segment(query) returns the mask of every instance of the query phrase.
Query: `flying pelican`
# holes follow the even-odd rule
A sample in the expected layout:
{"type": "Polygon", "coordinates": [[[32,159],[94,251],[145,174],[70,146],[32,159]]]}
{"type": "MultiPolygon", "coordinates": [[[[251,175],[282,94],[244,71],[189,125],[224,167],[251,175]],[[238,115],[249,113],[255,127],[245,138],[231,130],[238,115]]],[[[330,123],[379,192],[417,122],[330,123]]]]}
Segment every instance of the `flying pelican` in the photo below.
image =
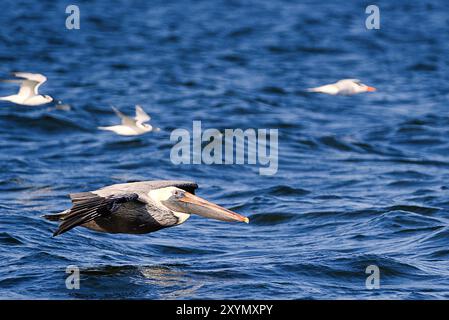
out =
{"type": "Polygon", "coordinates": [[[153,129],[153,128],[150,124],[146,124],[147,121],[151,120],[151,117],[143,110],[141,106],[135,105],[135,111],[136,115],[134,119],[127,116],[122,113],[117,109],[113,106],[112,108],[119,118],[121,118],[122,124],[118,125],[103,127],[98,127],[98,129],[103,130],[107,130],[112,131],[120,135],[126,136],[130,136],[139,135],[149,132],[153,130],[158,131],[158,128],[153,129]]]}
{"type": "Polygon", "coordinates": [[[356,79],[344,79],[338,81],[335,83],[307,89],[307,91],[312,92],[324,93],[332,95],[351,95],[360,93],[365,92],[372,92],[376,91],[376,88],[365,85],[360,80],[356,79]]]}
{"type": "Polygon", "coordinates": [[[185,181],[172,181],[163,180],[159,181],[146,181],[111,185],[91,192],[74,193],[69,195],[73,206],[59,214],[47,215],[42,216],[48,220],[62,222],[52,236],[56,236],[70,230],[75,227],[82,226],[96,231],[112,233],[143,234],[153,232],[163,228],[175,226],[184,223],[193,213],[208,218],[225,221],[238,221],[248,223],[249,219],[194,195],[194,190],[198,187],[196,183],[185,181]]]}
{"type": "Polygon", "coordinates": [[[25,80],[0,80],[0,82],[21,83],[20,88],[18,93],[10,96],[0,97],[0,100],[7,101],[22,105],[32,106],[36,106],[49,103],[53,101],[53,97],[46,95],[41,95],[38,93],[38,89],[47,79],[44,75],[40,74],[29,73],[23,72],[14,72],[13,75],[18,78],[22,78],[25,80]]]}

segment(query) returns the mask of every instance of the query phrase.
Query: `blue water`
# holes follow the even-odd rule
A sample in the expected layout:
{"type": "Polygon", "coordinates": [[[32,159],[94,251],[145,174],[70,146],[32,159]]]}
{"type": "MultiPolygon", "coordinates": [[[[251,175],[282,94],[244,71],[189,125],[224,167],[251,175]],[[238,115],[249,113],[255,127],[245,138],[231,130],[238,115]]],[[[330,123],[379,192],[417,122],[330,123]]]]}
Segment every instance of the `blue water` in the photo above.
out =
{"type": "MultiPolygon", "coordinates": [[[[195,1],[77,1],[81,12],[81,30],[66,30],[65,2],[1,0],[0,23],[0,75],[7,78],[10,71],[42,72],[49,80],[40,89],[72,108],[57,108],[53,105],[29,108],[2,102],[0,108],[0,298],[55,299],[68,298],[235,299],[368,299],[375,298],[418,299],[449,298],[449,32],[448,1],[401,2],[375,1],[381,11],[381,30],[365,29],[365,1],[195,1]],[[92,190],[109,184],[148,179],[189,179],[199,183],[198,195],[250,217],[251,224],[230,224],[193,216],[184,225],[141,236],[100,234],[79,227],[54,239],[50,236],[57,226],[39,216],[69,208],[68,193],[92,190]],[[173,165],[170,160],[170,132],[177,128],[191,129],[193,120],[201,120],[204,128],[279,128],[279,171],[273,176],[260,176],[256,165],[173,165]],[[97,126],[115,124],[112,104],[130,115],[135,104],[143,105],[160,131],[136,137],[124,137],[96,130],[97,126]],[[305,88],[353,77],[378,88],[378,92],[346,97],[307,94],[305,88]],[[67,265],[77,265],[81,271],[80,290],[67,290],[65,284],[67,265]],[[367,265],[377,265],[380,270],[380,289],[368,290],[365,286],[367,265]]],[[[1,83],[0,95],[13,94],[15,85],[1,83]]]]}

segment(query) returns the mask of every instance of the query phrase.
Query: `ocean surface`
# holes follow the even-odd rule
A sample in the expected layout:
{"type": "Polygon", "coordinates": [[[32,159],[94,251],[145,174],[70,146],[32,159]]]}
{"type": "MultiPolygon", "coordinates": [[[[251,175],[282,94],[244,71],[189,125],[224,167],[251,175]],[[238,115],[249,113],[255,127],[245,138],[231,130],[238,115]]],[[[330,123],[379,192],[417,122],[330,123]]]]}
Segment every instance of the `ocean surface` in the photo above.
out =
{"type": "MultiPolygon", "coordinates": [[[[49,79],[40,89],[63,103],[30,108],[0,101],[0,299],[438,299],[449,298],[449,7],[448,1],[377,1],[382,21],[379,30],[366,30],[366,1],[142,1],[77,1],[81,15],[80,30],[66,30],[66,1],[30,1],[2,0],[0,19],[0,78],[8,78],[11,71],[43,72],[49,79]],[[193,180],[199,184],[198,195],[249,217],[250,224],[233,224],[192,216],[185,224],[146,235],[100,234],[80,227],[52,239],[56,224],[40,217],[44,214],[55,213],[70,207],[69,193],[93,190],[110,184],[153,179],[193,180]],[[260,165],[174,165],[170,160],[172,130],[179,128],[192,129],[192,121],[201,119],[203,128],[279,129],[279,162],[277,174],[267,177],[259,174],[260,165]],[[97,126],[118,124],[111,105],[130,115],[138,103],[153,117],[150,123],[162,130],[133,138],[97,130],[97,126]],[[305,92],[306,88],[333,82],[343,78],[358,78],[378,91],[352,96],[329,96],[305,92]],[[65,283],[69,264],[80,268],[80,289],[68,290],[65,283]],[[366,267],[376,265],[380,272],[380,288],[368,290],[366,267]]],[[[0,96],[13,94],[18,86],[0,82],[0,96]]]]}

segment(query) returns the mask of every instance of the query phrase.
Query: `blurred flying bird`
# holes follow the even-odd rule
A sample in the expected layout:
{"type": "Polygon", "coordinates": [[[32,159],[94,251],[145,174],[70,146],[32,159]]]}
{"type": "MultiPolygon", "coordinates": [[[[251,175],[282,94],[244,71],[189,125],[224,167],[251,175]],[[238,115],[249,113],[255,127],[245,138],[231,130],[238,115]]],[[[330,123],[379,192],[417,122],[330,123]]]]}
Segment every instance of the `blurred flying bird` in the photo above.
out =
{"type": "Polygon", "coordinates": [[[372,92],[376,91],[376,88],[365,85],[360,80],[356,79],[344,79],[338,81],[335,83],[307,89],[307,91],[312,92],[324,93],[332,95],[352,95],[364,92],[372,92]]]}
{"type": "Polygon", "coordinates": [[[136,116],[133,118],[127,116],[114,107],[111,107],[120,119],[121,117],[121,125],[117,125],[104,127],[98,127],[98,129],[112,131],[120,135],[127,136],[141,135],[142,134],[153,131],[158,131],[158,128],[154,128],[150,124],[146,124],[151,118],[142,108],[142,107],[136,104],[135,110],[136,116]]]}
{"type": "Polygon", "coordinates": [[[40,95],[38,92],[39,87],[48,79],[44,75],[40,74],[27,73],[23,72],[14,72],[13,75],[18,78],[22,78],[24,79],[6,80],[0,80],[0,82],[19,83],[20,87],[18,94],[2,97],[0,97],[0,100],[7,101],[22,105],[32,106],[36,106],[49,103],[53,101],[53,98],[47,95],[40,95]]]}

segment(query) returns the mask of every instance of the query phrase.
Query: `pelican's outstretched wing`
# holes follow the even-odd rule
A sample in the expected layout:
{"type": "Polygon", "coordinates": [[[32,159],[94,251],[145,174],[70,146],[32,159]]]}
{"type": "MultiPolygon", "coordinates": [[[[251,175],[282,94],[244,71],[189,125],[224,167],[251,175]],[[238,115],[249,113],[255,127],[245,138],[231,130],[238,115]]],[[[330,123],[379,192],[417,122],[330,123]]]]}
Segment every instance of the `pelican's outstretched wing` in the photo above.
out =
{"type": "Polygon", "coordinates": [[[70,230],[75,227],[86,223],[101,217],[105,217],[115,212],[121,204],[132,201],[137,201],[138,197],[137,193],[124,194],[102,197],[90,192],[85,192],[81,193],[69,194],[73,204],[72,208],[58,215],[49,215],[43,216],[49,220],[58,220],[62,222],[52,236],[56,236],[70,230]]]}

